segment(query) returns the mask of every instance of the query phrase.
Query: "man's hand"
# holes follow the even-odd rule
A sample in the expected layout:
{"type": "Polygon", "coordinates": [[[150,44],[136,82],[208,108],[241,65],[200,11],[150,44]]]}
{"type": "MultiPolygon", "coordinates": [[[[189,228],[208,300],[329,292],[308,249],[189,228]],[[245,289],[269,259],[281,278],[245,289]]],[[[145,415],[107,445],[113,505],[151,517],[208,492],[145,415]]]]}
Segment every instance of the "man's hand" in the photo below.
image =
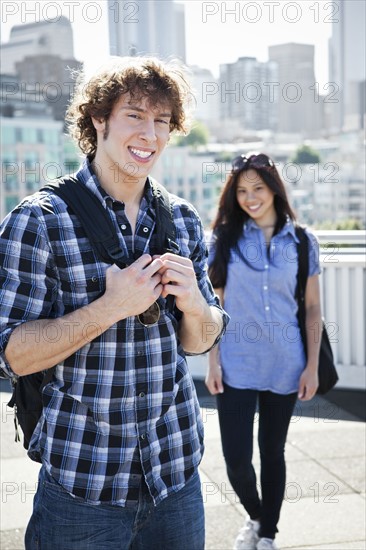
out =
{"type": "Polygon", "coordinates": [[[193,265],[190,259],[169,253],[159,256],[154,256],[155,259],[159,258],[163,264],[159,271],[163,288],[161,295],[164,299],[169,295],[174,295],[176,298],[176,305],[179,310],[186,314],[198,315],[202,314],[202,310],[205,305],[204,299],[199,289],[193,265]]]}
{"type": "Polygon", "coordinates": [[[148,309],[148,308],[161,294],[163,290],[163,286],[161,282],[162,277],[160,271],[163,266],[163,261],[158,258],[152,259],[150,255],[145,254],[125,269],[119,269],[115,264],[106,270],[106,290],[101,299],[105,302],[104,306],[106,311],[106,315],[111,316],[115,319],[114,322],[132,316],[140,314],[148,309]]]}

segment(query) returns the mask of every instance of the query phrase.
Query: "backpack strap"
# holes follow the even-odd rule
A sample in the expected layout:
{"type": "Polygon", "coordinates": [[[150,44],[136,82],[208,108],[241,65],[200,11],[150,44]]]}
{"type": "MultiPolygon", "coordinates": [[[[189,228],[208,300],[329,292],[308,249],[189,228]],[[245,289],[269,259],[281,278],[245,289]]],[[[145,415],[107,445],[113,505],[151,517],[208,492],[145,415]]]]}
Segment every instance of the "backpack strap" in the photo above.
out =
{"type": "Polygon", "coordinates": [[[126,258],[121,249],[114,225],[107,212],[98,198],[86,186],[81,184],[77,178],[71,177],[65,177],[42,187],[41,190],[50,190],[63,199],[79,219],[87,235],[98,255],[104,262],[109,263],[115,262],[118,267],[123,268],[128,264],[128,258],[126,258]]]}
{"type": "Polygon", "coordinates": [[[297,284],[295,295],[298,303],[298,310],[297,314],[300,332],[304,346],[305,355],[307,352],[307,339],[305,323],[306,316],[305,301],[305,294],[309,268],[309,253],[308,255],[309,245],[308,238],[303,227],[299,225],[295,225],[295,233],[299,240],[297,245],[298,261],[297,284]]]}
{"type": "Polygon", "coordinates": [[[149,177],[152,187],[152,191],[155,199],[156,215],[156,225],[157,249],[166,252],[179,253],[179,246],[176,242],[176,227],[174,221],[173,208],[167,190],[154,179],[149,177]]]}
{"type": "MultiPolygon", "coordinates": [[[[119,242],[113,223],[103,205],[93,193],[75,177],[65,177],[44,186],[40,190],[50,190],[62,198],[77,216],[99,257],[106,263],[115,263],[119,268],[124,268],[130,263],[122,251],[119,242]]],[[[176,241],[176,230],[171,202],[168,193],[165,188],[156,181],[150,177],[153,195],[155,200],[156,218],[157,252],[164,252],[179,253],[179,247],[176,241]]],[[[173,311],[175,299],[171,295],[166,298],[169,311],[173,311]]]]}
{"type": "Polygon", "coordinates": [[[295,232],[300,242],[297,245],[298,262],[297,283],[297,289],[296,294],[299,300],[299,294],[301,300],[305,300],[305,293],[309,269],[309,245],[308,238],[303,227],[299,225],[295,225],[295,232]]]}
{"type": "MultiPolygon", "coordinates": [[[[156,224],[157,246],[159,251],[170,252],[174,254],[178,254],[180,249],[176,241],[176,227],[174,221],[173,208],[167,190],[155,180],[150,177],[153,194],[155,199],[156,215],[156,224]]],[[[167,309],[172,313],[175,306],[175,297],[169,294],[166,298],[167,309]]]]}

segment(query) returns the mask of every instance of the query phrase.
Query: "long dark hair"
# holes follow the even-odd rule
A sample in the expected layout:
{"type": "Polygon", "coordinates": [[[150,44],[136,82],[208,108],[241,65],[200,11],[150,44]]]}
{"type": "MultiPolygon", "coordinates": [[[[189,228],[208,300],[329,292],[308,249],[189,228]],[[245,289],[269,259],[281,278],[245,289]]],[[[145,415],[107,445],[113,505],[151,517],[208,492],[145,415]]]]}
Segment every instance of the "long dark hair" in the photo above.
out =
{"type": "Polygon", "coordinates": [[[259,154],[241,155],[233,160],[233,168],[227,179],[221,194],[217,214],[212,226],[215,249],[215,255],[212,263],[209,268],[209,275],[214,288],[222,288],[226,286],[227,268],[230,257],[230,251],[235,248],[241,234],[244,223],[251,217],[239,206],[236,195],[238,182],[241,174],[251,169],[255,171],[263,181],[274,193],[274,206],[277,216],[277,220],[274,235],[284,226],[288,217],[292,220],[297,219],[290,205],[284,184],[272,160],[266,154],[260,153],[259,154]]]}

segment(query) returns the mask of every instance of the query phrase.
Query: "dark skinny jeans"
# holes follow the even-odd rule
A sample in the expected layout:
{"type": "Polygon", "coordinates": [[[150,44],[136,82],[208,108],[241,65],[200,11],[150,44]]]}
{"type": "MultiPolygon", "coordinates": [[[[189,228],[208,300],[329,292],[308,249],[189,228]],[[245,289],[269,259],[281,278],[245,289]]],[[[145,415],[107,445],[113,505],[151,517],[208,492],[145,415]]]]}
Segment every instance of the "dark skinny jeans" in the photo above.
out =
{"type": "Polygon", "coordinates": [[[278,523],[285,490],[286,478],[286,469],[284,453],[289,424],[296,403],[297,393],[286,395],[281,395],[266,391],[261,391],[231,388],[224,383],[224,393],[217,396],[218,407],[222,445],[228,476],[233,488],[251,519],[260,520],[260,537],[275,538],[278,523]],[[258,494],[255,470],[252,464],[253,446],[253,433],[254,421],[257,405],[259,414],[258,439],[260,453],[261,469],[260,475],[261,483],[261,499],[258,494]]]}

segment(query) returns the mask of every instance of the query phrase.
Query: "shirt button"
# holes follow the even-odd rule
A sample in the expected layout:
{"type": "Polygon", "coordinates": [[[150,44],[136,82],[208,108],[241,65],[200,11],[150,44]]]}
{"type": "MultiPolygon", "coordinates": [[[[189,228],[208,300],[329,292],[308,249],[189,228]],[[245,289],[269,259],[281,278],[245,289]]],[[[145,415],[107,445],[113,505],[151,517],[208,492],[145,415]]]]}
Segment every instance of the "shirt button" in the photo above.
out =
{"type": "Polygon", "coordinates": [[[263,288],[264,290],[268,290],[268,286],[266,284],[263,288]]]}
{"type": "Polygon", "coordinates": [[[120,226],[122,230],[125,230],[127,226],[124,224],[123,224],[120,226]]]}
{"type": "Polygon", "coordinates": [[[91,280],[93,283],[97,282],[97,280],[98,280],[96,276],[93,276],[91,280]]]}
{"type": "Polygon", "coordinates": [[[269,264],[267,264],[263,267],[267,270],[269,266],[267,265],[269,264]]]}
{"type": "Polygon", "coordinates": [[[140,437],[141,440],[145,440],[146,438],[146,434],[141,434],[140,437]]]}
{"type": "Polygon", "coordinates": [[[141,398],[145,397],[145,393],[144,392],[140,392],[139,395],[140,399],[141,398]]]}
{"type": "Polygon", "coordinates": [[[147,233],[149,231],[148,227],[144,227],[143,230],[144,233],[147,233]]]}
{"type": "Polygon", "coordinates": [[[267,306],[265,308],[266,311],[270,310],[270,308],[271,307],[267,306]]]}

